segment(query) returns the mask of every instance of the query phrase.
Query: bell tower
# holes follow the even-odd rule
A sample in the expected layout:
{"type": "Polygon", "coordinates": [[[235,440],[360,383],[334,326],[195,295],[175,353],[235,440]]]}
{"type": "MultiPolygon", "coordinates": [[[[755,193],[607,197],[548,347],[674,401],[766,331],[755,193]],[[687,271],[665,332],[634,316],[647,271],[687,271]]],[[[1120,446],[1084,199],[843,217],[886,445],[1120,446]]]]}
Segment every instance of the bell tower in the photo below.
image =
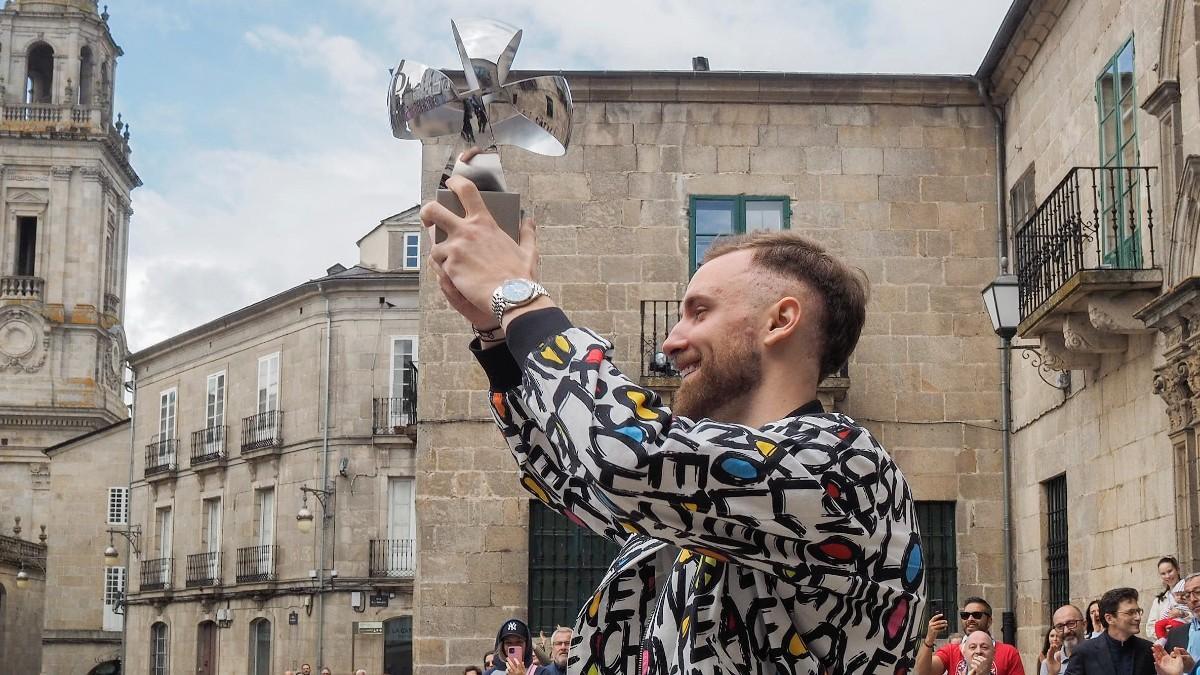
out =
{"type": "Polygon", "coordinates": [[[107,11],[100,13],[96,0],[8,0],[0,12],[0,512],[7,521],[15,514],[31,525],[45,523],[47,514],[38,496],[40,482],[48,483],[48,459],[42,449],[124,418],[123,363],[126,349],[123,325],[131,191],[142,183],[130,163],[129,128],[112,111],[116,61],[123,53],[110,34],[107,11]]]}

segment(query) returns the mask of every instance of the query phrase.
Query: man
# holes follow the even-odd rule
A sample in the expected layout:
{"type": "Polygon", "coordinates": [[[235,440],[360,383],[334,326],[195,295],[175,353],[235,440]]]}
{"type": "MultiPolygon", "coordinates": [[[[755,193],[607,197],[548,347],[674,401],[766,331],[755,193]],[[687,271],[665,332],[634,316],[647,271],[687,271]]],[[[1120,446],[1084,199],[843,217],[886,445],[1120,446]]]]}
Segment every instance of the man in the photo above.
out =
{"type": "Polygon", "coordinates": [[[301,675],[312,675],[311,664],[305,663],[301,665],[301,675]]]}
{"type": "Polygon", "coordinates": [[[1086,639],[1086,624],[1082,613],[1076,606],[1068,604],[1057,609],[1052,616],[1053,627],[1059,638],[1059,644],[1051,646],[1047,654],[1047,658],[1042,662],[1040,675],[1058,675],[1063,671],[1080,643],[1086,639]]]}
{"type": "Polygon", "coordinates": [[[1131,588],[1117,588],[1105,592],[1099,601],[1100,618],[1106,632],[1095,638],[1084,641],[1077,646],[1066,668],[1067,675],[1181,675],[1194,668],[1195,662],[1185,649],[1178,648],[1169,654],[1161,647],[1139,636],[1143,611],[1138,605],[1138,592],[1131,588]]]}
{"type": "Polygon", "coordinates": [[[354,675],[367,675],[367,673],[365,669],[360,669],[356,670],[354,675]]]}
{"type": "MultiPolygon", "coordinates": [[[[1183,589],[1179,594],[1179,599],[1187,604],[1192,613],[1191,621],[1185,625],[1174,628],[1167,636],[1166,651],[1173,652],[1178,648],[1185,648],[1196,663],[1200,665],[1200,573],[1193,573],[1186,576],[1183,583],[1183,589]]],[[[1195,667],[1189,672],[1195,675],[1200,675],[1195,667]]]]}
{"type": "Polygon", "coordinates": [[[284,675],[295,675],[295,671],[289,669],[284,671],[284,675]]]}
{"type": "Polygon", "coordinates": [[[567,671],[568,656],[573,632],[571,628],[559,626],[551,636],[551,649],[550,662],[540,667],[535,675],[566,675],[567,671]]]}
{"type": "Polygon", "coordinates": [[[623,546],[579,618],[569,660],[571,672],[596,673],[871,673],[907,669],[913,662],[908,648],[923,608],[924,571],[914,505],[901,471],[865,428],[844,415],[824,412],[816,396],[817,384],[847,361],[865,321],[866,282],[819,246],[789,232],[756,233],[713,245],[687,288],[679,319],[662,348],[682,374],[673,412],[651,391],[626,378],[613,364],[612,344],[590,331],[574,327],[532,278],[537,264],[532,223],[524,223],[519,246],[499,230],[470,180],[449,179],[467,215],[460,218],[433,201],[422,208],[422,221],[447,233],[430,251],[430,264],[448,301],[480,334],[472,346],[491,383],[493,414],[521,469],[523,486],[551,508],[623,546]],[[654,584],[654,555],[671,544],[682,548],[665,584],[654,584]]]}
{"type": "Polygon", "coordinates": [[[963,658],[956,668],[956,673],[963,675],[990,675],[998,672],[994,664],[995,649],[997,645],[988,632],[978,630],[968,634],[961,644],[963,658]]]}
{"type": "MultiPolygon", "coordinates": [[[[948,628],[949,622],[941,613],[934,615],[928,623],[927,633],[918,651],[915,670],[918,675],[956,675],[964,663],[964,642],[958,645],[946,644],[934,653],[935,640],[940,633],[948,628]]],[[[976,632],[982,632],[989,635],[992,624],[992,606],[982,597],[969,597],[965,602],[959,614],[963,634],[969,636],[976,632]]],[[[990,653],[991,661],[999,675],[1024,675],[1023,665],[1018,651],[1010,645],[997,642],[990,653]]]]}
{"type": "Polygon", "coordinates": [[[533,675],[535,671],[533,665],[532,635],[527,625],[521,619],[513,618],[505,621],[498,630],[495,646],[495,654],[493,661],[494,668],[485,674],[504,672],[514,675],[533,675]]]}

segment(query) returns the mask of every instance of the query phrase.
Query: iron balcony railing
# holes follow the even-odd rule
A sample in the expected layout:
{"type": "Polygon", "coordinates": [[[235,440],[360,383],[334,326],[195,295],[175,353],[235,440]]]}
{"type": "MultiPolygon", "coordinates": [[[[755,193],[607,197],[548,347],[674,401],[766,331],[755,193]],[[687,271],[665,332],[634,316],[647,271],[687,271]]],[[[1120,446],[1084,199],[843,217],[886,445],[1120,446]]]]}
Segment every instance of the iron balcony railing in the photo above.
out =
{"type": "Polygon", "coordinates": [[[411,360],[407,360],[402,372],[402,383],[400,387],[400,396],[373,399],[372,427],[374,435],[400,435],[405,433],[408,427],[416,423],[418,367],[411,360]]]}
{"type": "Polygon", "coordinates": [[[44,568],[47,551],[46,544],[37,543],[6,535],[0,535],[0,563],[6,563],[18,567],[25,563],[37,568],[44,568]]]}
{"type": "Polygon", "coordinates": [[[222,425],[205,428],[191,433],[191,466],[217,461],[226,457],[226,446],[227,426],[222,425]]]}
{"type": "Polygon", "coordinates": [[[262,545],[258,546],[246,547],[237,549],[236,574],[236,583],[249,583],[271,581],[275,580],[275,567],[278,546],[273,545],[262,545]]]}
{"type": "Polygon", "coordinates": [[[663,344],[674,326],[679,321],[681,303],[677,300],[642,300],[641,305],[641,376],[646,377],[668,377],[677,376],[678,372],[663,350],[663,344]]]}
{"type": "Polygon", "coordinates": [[[416,559],[414,541],[410,539],[396,539],[378,540],[372,539],[369,543],[369,577],[380,577],[408,578],[414,576],[416,559]]]}
{"type": "Polygon", "coordinates": [[[171,587],[173,558],[161,558],[141,561],[140,587],[142,591],[163,590],[171,587]]]}
{"type": "Polygon", "coordinates": [[[188,555],[186,561],[186,571],[185,584],[188,588],[220,585],[221,573],[221,555],[219,551],[213,551],[188,555]]]}
{"type": "Polygon", "coordinates": [[[1149,187],[1151,175],[1157,167],[1074,167],[1018,229],[1015,236],[1015,271],[1018,278],[1021,320],[1027,318],[1080,271],[1104,269],[1140,270],[1154,268],[1156,264],[1154,245],[1154,208],[1149,187]]]}
{"type": "Polygon", "coordinates": [[[146,446],[145,461],[145,477],[176,471],[178,467],[177,462],[178,439],[169,438],[154,441],[146,446]]]}
{"type": "Polygon", "coordinates": [[[241,433],[241,449],[243,453],[252,452],[279,447],[282,443],[282,433],[283,411],[279,410],[273,410],[243,418],[241,433]]]}

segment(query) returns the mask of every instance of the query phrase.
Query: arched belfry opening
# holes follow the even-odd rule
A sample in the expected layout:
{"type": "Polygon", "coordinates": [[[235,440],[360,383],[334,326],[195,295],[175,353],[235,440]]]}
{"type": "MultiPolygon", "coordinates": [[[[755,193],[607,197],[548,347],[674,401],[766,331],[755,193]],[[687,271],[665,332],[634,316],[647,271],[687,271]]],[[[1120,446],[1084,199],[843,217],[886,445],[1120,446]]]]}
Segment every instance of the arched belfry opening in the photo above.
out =
{"type": "Polygon", "coordinates": [[[78,78],[79,85],[78,92],[78,105],[85,106],[92,104],[94,73],[95,65],[92,51],[89,46],[83,46],[80,51],[79,71],[78,78]]]}
{"type": "Polygon", "coordinates": [[[47,104],[52,102],[54,59],[54,51],[51,46],[43,42],[38,42],[31,46],[27,53],[26,103],[42,103],[47,104]]]}

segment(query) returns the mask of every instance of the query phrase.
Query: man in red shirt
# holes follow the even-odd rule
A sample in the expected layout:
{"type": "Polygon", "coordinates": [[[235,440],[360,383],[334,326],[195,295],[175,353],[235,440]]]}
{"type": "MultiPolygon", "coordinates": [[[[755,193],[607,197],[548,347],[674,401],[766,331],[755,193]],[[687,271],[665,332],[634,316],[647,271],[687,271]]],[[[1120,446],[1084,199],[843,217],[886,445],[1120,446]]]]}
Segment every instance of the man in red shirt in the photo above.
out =
{"type": "MultiPolygon", "coordinates": [[[[934,653],[933,649],[937,636],[949,626],[948,620],[941,613],[933,615],[928,624],[928,630],[916,658],[916,675],[958,675],[968,670],[960,645],[946,644],[934,653]]],[[[979,597],[972,597],[967,599],[959,614],[963,633],[968,636],[977,631],[982,631],[989,634],[992,622],[992,608],[987,601],[979,597]]],[[[1019,652],[1013,646],[996,641],[991,671],[997,675],[1025,675],[1019,652]]]]}

